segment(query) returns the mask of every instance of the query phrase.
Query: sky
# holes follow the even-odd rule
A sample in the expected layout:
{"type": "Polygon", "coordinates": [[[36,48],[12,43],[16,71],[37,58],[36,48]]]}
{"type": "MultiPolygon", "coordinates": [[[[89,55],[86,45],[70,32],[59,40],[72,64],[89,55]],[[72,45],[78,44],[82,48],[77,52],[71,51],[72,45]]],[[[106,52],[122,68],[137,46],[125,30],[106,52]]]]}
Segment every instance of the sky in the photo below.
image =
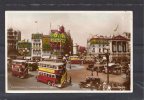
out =
{"type": "Polygon", "coordinates": [[[22,39],[29,39],[30,42],[31,40],[31,34],[34,33],[39,32],[45,34],[49,34],[50,30],[50,25],[51,27],[51,29],[58,29],[59,25],[63,25],[64,26],[66,31],[68,31],[70,30],[71,37],[73,38],[74,43],[78,43],[77,44],[82,46],[86,46],[88,38],[93,35],[101,35],[108,36],[117,34],[121,34],[124,32],[128,32],[132,33],[133,15],[131,11],[74,11],[76,12],[72,11],[6,11],[6,31],[8,28],[12,28],[15,30],[20,30],[22,39]],[[114,30],[118,25],[118,28],[116,32],[114,30]],[[37,21],[37,23],[34,22],[37,21]]]}

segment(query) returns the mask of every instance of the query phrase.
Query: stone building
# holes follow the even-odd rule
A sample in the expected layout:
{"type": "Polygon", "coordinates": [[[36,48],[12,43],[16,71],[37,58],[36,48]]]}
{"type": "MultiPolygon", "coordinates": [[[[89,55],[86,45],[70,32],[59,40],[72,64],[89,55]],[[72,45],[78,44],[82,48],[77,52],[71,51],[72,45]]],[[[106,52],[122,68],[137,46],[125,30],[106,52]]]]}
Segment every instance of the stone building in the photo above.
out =
{"type": "Polygon", "coordinates": [[[67,54],[71,55],[73,51],[72,50],[73,46],[72,48],[73,44],[73,41],[71,37],[70,32],[66,32],[64,26],[60,26],[58,30],[51,30],[50,37],[50,41],[51,47],[53,52],[51,52],[55,55],[63,55],[67,54]]]}
{"type": "Polygon", "coordinates": [[[15,30],[11,28],[10,27],[7,31],[7,42],[8,56],[12,57],[10,56],[16,56],[18,54],[17,49],[18,49],[17,44],[19,40],[20,42],[21,38],[21,32],[19,30],[15,30]]]}
{"type": "Polygon", "coordinates": [[[42,38],[42,59],[46,59],[50,57],[52,51],[50,43],[50,36],[48,35],[43,35],[42,38]]]}
{"type": "Polygon", "coordinates": [[[32,60],[41,60],[42,54],[42,38],[43,34],[37,33],[33,34],[32,35],[31,41],[32,45],[31,56],[32,60]]]}
{"type": "Polygon", "coordinates": [[[108,37],[100,36],[94,35],[96,36],[94,36],[87,41],[87,50],[88,54],[92,55],[90,54],[97,56],[100,54],[102,54],[106,51],[104,50],[109,43],[109,38],[108,37]]]}
{"type": "Polygon", "coordinates": [[[127,38],[121,35],[116,35],[118,36],[113,36],[109,41],[110,51],[109,51],[111,55],[110,56],[111,60],[114,61],[118,62],[129,61],[130,59],[130,48],[129,44],[130,40],[127,38]]]}
{"type": "Polygon", "coordinates": [[[110,53],[109,60],[110,58],[110,62],[129,62],[130,60],[130,39],[125,36],[121,35],[116,35],[111,37],[103,36],[96,36],[98,35],[94,36],[87,41],[87,51],[90,56],[91,54],[97,56],[97,57],[99,56],[103,56],[103,58],[106,52],[107,47],[109,48],[108,53],[110,53]]]}

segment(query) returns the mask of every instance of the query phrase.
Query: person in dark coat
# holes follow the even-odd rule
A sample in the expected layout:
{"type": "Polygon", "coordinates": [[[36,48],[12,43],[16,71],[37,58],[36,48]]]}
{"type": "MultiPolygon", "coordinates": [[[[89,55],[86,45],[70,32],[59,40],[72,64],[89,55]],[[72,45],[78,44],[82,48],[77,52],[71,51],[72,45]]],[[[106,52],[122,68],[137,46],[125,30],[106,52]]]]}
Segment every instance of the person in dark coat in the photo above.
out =
{"type": "Polygon", "coordinates": [[[70,86],[72,82],[71,77],[70,75],[69,82],[70,86]]]}

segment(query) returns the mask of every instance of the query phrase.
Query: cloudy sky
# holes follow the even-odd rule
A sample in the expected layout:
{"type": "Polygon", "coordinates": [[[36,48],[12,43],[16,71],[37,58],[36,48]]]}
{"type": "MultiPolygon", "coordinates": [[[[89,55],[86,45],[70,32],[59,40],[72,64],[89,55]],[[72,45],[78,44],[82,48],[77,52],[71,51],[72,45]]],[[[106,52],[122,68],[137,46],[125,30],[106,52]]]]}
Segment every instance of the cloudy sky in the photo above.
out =
{"type": "Polygon", "coordinates": [[[48,12],[26,11],[7,11],[6,14],[6,29],[11,27],[12,28],[16,30],[20,30],[22,34],[22,39],[29,39],[31,42],[31,34],[34,33],[39,32],[45,34],[49,34],[50,28],[50,22],[51,24],[51,29],[57,29],[59,25],[63,25],[64,26],[66,31],[70,30],[71,35],[74,41],[74,43],[76,43],[83,46],[86,46],[86,41],[89,36],[97,34],[101,35],[105,35],[109,36],[115,34],[120,34],[124,32],[128,32],[132,33],[132,20],[133,22],[132,16],[132,12],[128,11],[105,11],[81,12],[72,12],[68,11],[58,12],[46,11],[48,12]],[[114,32],[114,30],[118,25],[118,29],[117,32],[114,32]],[[34,22],[37,21],[37,23],[34,22]]]}

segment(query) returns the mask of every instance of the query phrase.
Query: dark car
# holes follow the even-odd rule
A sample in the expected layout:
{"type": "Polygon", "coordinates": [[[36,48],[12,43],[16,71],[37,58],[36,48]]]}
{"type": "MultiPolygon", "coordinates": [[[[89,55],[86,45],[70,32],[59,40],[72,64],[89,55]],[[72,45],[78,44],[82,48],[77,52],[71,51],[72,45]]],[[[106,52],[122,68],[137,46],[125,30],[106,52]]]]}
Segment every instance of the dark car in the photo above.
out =
{"type": "Polygon", "coordinates": [[[97,89],[98,90],[101,82],[100,78],[89,77],[85,79],[87,80],[83,82],[80,82],[79,86],[81,87],[79,88],[86,88],[97,89]]]}
{"type": "Polygon", "coordinates": [[[94,71],[94,64],[89,64],[87,68],[87,70],[94,71]]]}
{"type": "Polygon", "coordinates": [[[38,64],[35,62],[30,61],[32,62],[27,62],[28,68],[30,71],[36,71],[38,68],[38,64]]]}

